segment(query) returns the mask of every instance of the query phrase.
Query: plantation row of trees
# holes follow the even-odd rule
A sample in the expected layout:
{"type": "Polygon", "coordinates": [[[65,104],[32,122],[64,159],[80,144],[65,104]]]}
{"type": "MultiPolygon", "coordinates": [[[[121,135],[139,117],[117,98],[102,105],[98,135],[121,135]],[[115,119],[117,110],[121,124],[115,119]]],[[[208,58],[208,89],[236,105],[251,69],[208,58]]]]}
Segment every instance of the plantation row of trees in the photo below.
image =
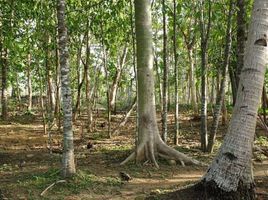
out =
{"type": "MultiPolygon", "coordinates": [[[[252,3],[243,0],[199,1],[154,1],[142,0],[128,1],[108,1],[58,0],[57,4],[53,1],[26,1],[2,0],[0,11],[0,35],[2,95],[1,94],[2,120],[8,120],[11,109],[24,106],[23,93],[27,93],[26,110],[32,113],[34,96],[38,96],[45,130],[56,120],[60,129],[62,116],[64,137],[63,176],[71,176],[75,172],[72,124],[82,112],[87,114],[87,128],[89,132],[93,130],[94,110],[103,108],[107,111],[108,137],[112,137],[110,123],[112,114],[135,105],[137,100],[137,141],[136,149],[122,164],[134,159],[138,161],[149,160],[158,168],[157,157],[179,160],[183,164],[202,164],[196,160],[190,158],[167,145],[167,113],[175,106],[175,124],[174,143],[177,144],[179,131],[179,105],[189,104],[195,113],[200,115],[201,124],[200,131],[201,150],[212,153],[221,111],[225,111],[227,105],[235,105],[227,135],[220,150],[200,185],[213,195],[224,194],[229,195],[233,190],[247,199],[253,199],[254,186],[251,171],[251,158],[258,106],[263,91],[265,68],[267,61],[267,3],[263,0],[255,0],[250,29],[248,29],[249,15],[252,3]],[[213,106],[213,121],[209,135],[207,128],[208,105],[213,106]],[[162,130],[159,135],[156,117],[156,107],[161,111],[162,130]],[[247,48],[244,47],[247,39],[247,48]]],[[[222,117],[226,118],[226,111],[222,117]]]]}

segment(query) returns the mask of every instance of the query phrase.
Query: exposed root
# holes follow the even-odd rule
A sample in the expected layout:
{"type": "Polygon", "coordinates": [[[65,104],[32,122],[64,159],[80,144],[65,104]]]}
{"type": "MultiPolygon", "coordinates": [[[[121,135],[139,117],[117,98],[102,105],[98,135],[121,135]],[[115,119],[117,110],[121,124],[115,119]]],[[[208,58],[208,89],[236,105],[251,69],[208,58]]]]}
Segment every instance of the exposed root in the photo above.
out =
{"type": "Polygon", "coordinates": [[[203,166],[206,165],[196,160],[191,158],[180,152],[172,148],[165,144],[166,143],[161,142],[159,146],[158,151],[165,155],[168,155],[170,157],[174,160],[180,161],[181,163],[183,162],[182,166],[183,165],[187,164],[194,165],[199,165],[203,166]]]}
{"type": "Polygon", "coordinates": [[[124,161],[119,164],[122,165],[123,165],[130,161],[134,160],[135,156],[135,152],[134,152],[130,154],[131,155],[127,157],[124,161]]]}
{"type": "MultiPolygon", "coordinates": [[[[153,143],[153,141],[148,141],[147,143],[143,143],[139,145],[138,146],[136,158],[137,161],[147,160],[152,162],[156,168],[160,168],[156,160],[156,155],[158,155],[163,158],[169,160],[175,160],[180,162],[182,166],[185,166],[185,164],[192,165],[197,165],[204,166],[206,165],[202,163],[185,155],[186,154],[181,153],[174,149],[170,147],[160,140],[156,143],[153,143]]],[[[123,161],[120,165],[123,165],[130,161],[134,160],[135,158],[135,152],[133,152],[130,156],[123,161]]]]}
{"type": "Polygon", "coordinates": [[[152,142],[149,142],[149,146],[148,144],[149,148],[149,152],[150,156],[151,159],[150,159],[153,163],[155,166],[155,167],[159,169],[159,166],[156,160],[154,151],[154,147],[152,142]]]}
{"type": "Polygon", "coordinates": [[[137,160],[140,160],[137,158],[139,158],[141,154],[144,149],[145,145],[146,146],[145,144],[140,144],[142,145],[139,145],[136,152],[135,151],[122,162],[121,161],[120,165],[123,165],[130,161],[134,160],[136,156],[137,160]],[[137,156],[136,154],[137,151],[137,156]]]}

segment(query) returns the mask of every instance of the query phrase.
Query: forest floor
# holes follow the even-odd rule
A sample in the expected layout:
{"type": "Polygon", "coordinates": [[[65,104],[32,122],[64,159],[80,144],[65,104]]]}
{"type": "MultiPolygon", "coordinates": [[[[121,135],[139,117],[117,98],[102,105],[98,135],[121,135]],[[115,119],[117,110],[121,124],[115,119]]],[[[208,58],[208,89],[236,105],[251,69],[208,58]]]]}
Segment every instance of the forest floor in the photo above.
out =
{"type": "MultiPolygon", "coordinates": [[[[131,117],[128,123],[118,134],[113,136],[112,139],[107,139],[107,126],[103,114],[99,114],[95,121],[95,129],[93,133],[85,134],[85,130],[81,126],[83,120],[85,120],[85,116],[80,117],[77,123],[74,124],[75,146],[75,150],[77,170],[77,175],[70,179],[56,184],[48,190],[41,196],[41,193],[49,186],[57,181],[61,180],[60,172],[61,156],[60,151],[50,154],[47,148],[48,136],[43,133],[42,121],[40,116],[32,115],[15,116],[10,118],[9,122],[0,122],[0,199],[19,200],[34,200],[45,199],[52,200],[56,199],[63,200],[80,200],[84,199],[109,200],[109,199],[120,200],[132,199],[141,200],[150,195],[159,194],[174,191],[180,188],[198,181],[205,172],[207,167],[189,166],[184,167],[173,162],[168,162],[164,160],[159,160],[160,169],[156,169],[149,163],[141,165],[136,165],[132,163],[122,166],[118,165],[130,154],[134,145],[135,125],[134,126],[135,118],[131,117]],[[124,172],[129,174],[132,178],[129,182],[122,181],[119,176],[119,172],[124,172]],[[88,140],[93,144],[93,148],[87,149],[88,140]]],[[[179,146],[174,148],[207,164],[211,162],[215,154],[209,155],[200,151],[199,146],[199,119],[185,114],[180,117],[180,128],[181,132],[179,140],[179,146]]],[[[254,171],[257,188],[258,199],[262,200],[268,199],[268,159],[258,154],[254,161],[254,171]]],[[[53,149],[61,149],[62,134],[54,128],[52,132],[53,149]]],[[[171,138],[174,132],[173,127],[174,120],[172,115],[169,115],[169,132],[171,138]]],[[[222,137],[226,130],[226,125],[219,128],[218,140],[221,141],[222,137]]],[[[259,145],[268,147],[268,141],[262,138],[256,140],[259,145]]],[[[122,115],[113,116],[113,127],[119,122],[122,115]]],[[[217,149],[221,142],[217,142],[217,149]]],[[[171,144],[172,138],[169,139],[171,144]]]]}

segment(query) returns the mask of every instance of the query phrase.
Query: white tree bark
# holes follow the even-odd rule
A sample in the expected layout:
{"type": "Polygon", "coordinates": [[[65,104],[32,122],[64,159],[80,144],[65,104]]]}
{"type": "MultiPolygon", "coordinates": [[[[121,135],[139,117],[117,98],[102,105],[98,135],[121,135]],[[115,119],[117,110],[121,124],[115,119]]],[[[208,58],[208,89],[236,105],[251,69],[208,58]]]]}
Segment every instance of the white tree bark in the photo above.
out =
{"type": "Polygon", "coordinates": [[[75,173],[74,152],[73,140],[72,121],[72,100],[70,83],[69,72],[70,74],[69,57],[68,47],[67,44],[68,40],[67,29],[65,23],[65,0],[57,0],[57,10],[58,26],[59,48],[60,57],[61,77],[61,92],[62,96],[63,120],[63,127],[64,141],[63,148],[64,146],[63,155],[63,176],[66,177],[71,176],[75,173]]]}
{"type": "Polygon", "coordinates": [[[241,73],[240,81],[238,91],[237,101],[234,109],[233,114],[228,131],[221,148],[218,154],[209,168],[207,174],[202,178],[206,182],[212,182],[216,183],[217,187],[226,192],[236,191],[242,188],[248,190],[249,190],[253,187],[252,164],[251,160],[252,156],[252,149],[256,123],[257,111],[262,93],[262,89],[264,80],[264,76],[268,62],[267,35],[268,37],[268,4],[266,0],[255,0],[249,33],[244,63],[244,67],[241,73]]]}
{"type": "Polygon", "coordinates": [[[136,158],[137,161],[144,161],[148,160],[152,162],[157,168],[158,166],[156,159],[157,156],[161,156],[168,159],[179,160],[183,164],[199,164],[199,162],[195,160],[190,158],[166,145],[161,138],[159,134],[156,117],[155,103],[154,84],[153,59],[152,34],[151,8],[150,1],[146,0],[135,0],[135,20],[137,44],[137,66],[138,88],[138,114],[139,118],[138,125],[138,143],[136,151],[134,152],[124,161],[120,164],[124,164],[127,162],[136,158]]]}

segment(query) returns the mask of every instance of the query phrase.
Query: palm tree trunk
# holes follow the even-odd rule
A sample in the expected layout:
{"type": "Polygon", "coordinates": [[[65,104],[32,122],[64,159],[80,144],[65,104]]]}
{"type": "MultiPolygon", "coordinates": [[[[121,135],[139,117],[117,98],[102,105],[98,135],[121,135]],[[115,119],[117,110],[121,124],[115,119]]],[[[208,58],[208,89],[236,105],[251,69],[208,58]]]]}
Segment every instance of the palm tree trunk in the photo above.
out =
{"type": "Polygon", "coordinates": [[[255,199],[254,190],[254,182],[252,172],[252,150],[255,132],[257,113],[262,92],[266,67],[268,63],[268,49],[267,45],[268,25],[268,13],[267,15],[268,5],[266,0],[255,0],[252,15],[244,63],[244,67],[241,72],[240,80],[238,90],[237,100],[233,112],[232,118],[224,141],[217,155],[207,171],[201,183],[200,191],[205,191],[208,199],[227,199],[232,199],[237,200],[246,199],[248,200],[255,199]]]}

